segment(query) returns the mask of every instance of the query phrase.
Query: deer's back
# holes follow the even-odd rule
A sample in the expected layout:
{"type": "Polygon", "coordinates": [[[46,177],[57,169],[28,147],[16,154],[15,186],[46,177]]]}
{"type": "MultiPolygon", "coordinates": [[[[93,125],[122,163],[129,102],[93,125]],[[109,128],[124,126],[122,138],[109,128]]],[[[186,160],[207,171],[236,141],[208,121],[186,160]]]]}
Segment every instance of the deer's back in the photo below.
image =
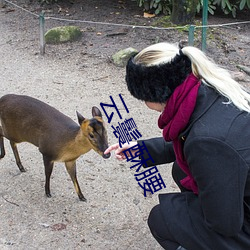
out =
{"type": "Polygon", "coordinates": [[[5,137],[14,141],[17,142],[27,141],[39,147],[40,144],[47,140],[55,144],[57,140],[70,140],[66,137],[72,137],[77,131],[79,127],[74,121],[59,111],[47,104],[43,102],[28,96],[20,95],[9,94],[4,96],[0,98],[0,115],[1,123],[3,131],[5,137]]]}

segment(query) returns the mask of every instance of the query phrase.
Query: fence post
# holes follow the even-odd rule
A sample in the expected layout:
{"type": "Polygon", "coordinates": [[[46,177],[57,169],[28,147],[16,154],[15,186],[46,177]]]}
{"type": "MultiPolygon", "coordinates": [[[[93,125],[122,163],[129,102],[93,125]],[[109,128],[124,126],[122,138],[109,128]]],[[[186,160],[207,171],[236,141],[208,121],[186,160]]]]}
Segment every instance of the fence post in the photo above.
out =
{"type": "Polygon", "coordinates": [[[202,22],[202,51],[206,52],[206,33],[207,29],[206,25],[207,27],[208,11],[208,0],[203,0],[203,5],[202,22]]]}
{"type": "Polygon", "coordinates": [[[40,32],[40,54],[43,55],[45,54],[45,40],[44,36],[45,32],[45,23],[44,12],[42,11],[39,16],[40,32]]]}
{"type": "Polygon", "coordinates": [[[194,34],[195,26],[194,25],[190,25],[189,28],[188,42],[189,46],[193,46],[194,44],[194,34]]]}

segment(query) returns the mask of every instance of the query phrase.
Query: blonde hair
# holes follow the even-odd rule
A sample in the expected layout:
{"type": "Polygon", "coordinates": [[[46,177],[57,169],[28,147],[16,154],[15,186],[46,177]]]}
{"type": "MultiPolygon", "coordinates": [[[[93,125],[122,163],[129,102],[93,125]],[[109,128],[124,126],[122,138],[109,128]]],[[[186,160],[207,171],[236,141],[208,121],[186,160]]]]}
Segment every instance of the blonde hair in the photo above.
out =
{"type": "Polygon", "coordinates": [[[144,49],[139,53],[135,56],[134,61],[137,64],[141,64],[145,66],[149,66],[158,65],[170,62],[176,55],[182,53],[190,59],[192,66],[192,72],[197,78],[201,79],[204,84],[217,90],[221,95],[225,96],[229,100],[225,104],[233,103],[238,109],[250,112],[250,94],[237,82],[232,78],[229,72],[216,64],[210,59],[200,50],[197,48],[190,46],[185,47],[180,50],[177,44],[162,43],[158,43],[148,47],[144,49]]]}

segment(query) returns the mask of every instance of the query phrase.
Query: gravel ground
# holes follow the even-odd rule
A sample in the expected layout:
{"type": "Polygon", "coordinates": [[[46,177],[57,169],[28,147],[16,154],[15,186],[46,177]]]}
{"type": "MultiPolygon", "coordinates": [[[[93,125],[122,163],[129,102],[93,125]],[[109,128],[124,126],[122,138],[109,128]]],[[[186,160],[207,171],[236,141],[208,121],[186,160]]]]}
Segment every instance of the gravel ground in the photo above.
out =
{"type": "MultiPolygon", "coordinates": [[[[167,187],[152,195],[144,196],[134,177],[134,173],[128,162],[119,162],[113,157],[105,160],[92,151],[80,157],[77,161],[78,181],[88,202],[79,201],[69,176],[61,163],[56,163],[51,180],[52,199],[44,196],[44,170],[41,153],[35,147],[27,143],[19,144],[19,150],[22,162],[28,172],[22,174],[17,167],[7,140],[5,140],[6,156],[1,161],[0,194],[0,249],[157,249],[161,249],[149,232],[147,218],[150,210],[158,201],[158,194],[178,191],[170,176],[171,166],[159,166],[158,168],[167,187]]],[[[100,106],[100,102],[110,103],[110,94],[114,99],[124,119],[133,117],[144,139],[162,135],[157,126],[158,114],[150,110],[129,95],[124,82],[125,70],[110,63],[110,56],[120,49],[132,46],[139,49],[157,40],[167,39],[179,41],[188,35],[171,31],[167,33],[162,31],[129,30],[118,27],[80,24],[85,34],[79,42],[59,45],[47,45],[44,57],[39,54],[39,27],[37,17],[8,5],[5,9],[0,9],[0,78],[1,94],[14,93],[29,95],[39,99],[53,106],[76,121],[76,109],[85,116],[90,118],[92,106],[100,106]],[[120,101],[119,96],[121,93],[130,113],[127,113],[120,101]],[[120,32],[127,33],[123,35],[113,35],[120,32]]],[[[221,36],[209,41],[208,49],[211,56],[234,71],[237,71],[236,64],[242,64],[249,67],[249,24],[231,32],[214,30],[214,36],[221,36]]],[[[107,1],[106,11],[99,12],[98,1],[88,1],[80,16],[90,20],[126,22],[150,25],[150,21],[137,16],[142,14],[139,9],[128,10],[128,1],[107,1]]],[[[61,6],[55,4],[53,9],[46,9],[48,15],[79,18],[79,0],[74,6],[62,6],[60,13],[55,11],[61,6]]],[[[110,145],[117,142],[110,125],[116,126],[120,121],[116,114],[111,123],[107,125],[110,145]]],[[[40,6],[32,5],[21,5],[36,13],[40,12],[40,6]]],[[[46,29],[60,24],[50,20],[46,24],[46,29]]],[[[249,78],[243,74],[242,83],[248,86],[249,78]]],[[[217,22],[224,22],[219,18],[217,22]]]]}

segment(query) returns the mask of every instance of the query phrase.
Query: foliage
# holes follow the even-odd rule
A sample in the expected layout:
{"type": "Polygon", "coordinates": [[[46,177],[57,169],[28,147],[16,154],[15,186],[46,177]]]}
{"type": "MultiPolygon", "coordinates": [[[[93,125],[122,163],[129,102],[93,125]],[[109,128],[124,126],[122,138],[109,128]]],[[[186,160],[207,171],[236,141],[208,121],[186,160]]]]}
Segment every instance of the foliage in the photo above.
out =
{"type": "MultiPolygon", "coordinates": [[[[214,15],[214,11],[216,10],[216,7],[211,0],[208,0],[208,12],[213,15],[214,15]]],[[[199,0],[198,4],[196,8],[197,9],[197,13],[200,13],[203,7],[203,0],[199,0]]]]}
{"type": "Polygon", "coordinates": [[[171,0],[136,0],[139,6],[139,7],[143,7],[145,10],[146,11],[152,11],[157,15],[161,13],[167,15],[171,14],[171,8],[172,8],[171,4],[171,0]]]}
{"type": "Polygon", "coordinates": [[[247,7],[249,10],[250,8],[250,0],[241,0],[239,5],[239,9],[242,10],[247,7]]]}
{"type": "Polygon", "coordinates": [[[233,17],[237,17],[236,16],[237,5],[233,3],[229,3],[231,2],[228,0],[214,0],[213,5],[214,3],[214,7],[216,5],[221,6],[221,8],[224,13],[224,14],[228,14],[231,13],[233,17]]]}
{"type": "MultiPolygon", "coordinates": [[[[246,8],[250,9],[250,0],[208,0],[208,10],[210,14],[214,15],[217,6],[220,6],[224,14],[230,14],[234,17],[236,17],[236,11],[238,10],[240,11],[246,8]]],[[[164,14],[171,14],[172,5],[172,1],[175,1],[173,0],[136,0],[139,6],[144,8],[147,11],[154,11],[155,14],[163,13],[164,14]]],[[[199,0],[198,4],[197,5],[197,13],[201,12],[204,0],[199,0]]],[[[187,1],[191,1],[193,0],[189,0],[187,1]]]]}
{"type": "Polygon", "coordinates": [[[240,11],[246,8],[250,9],[250,0],[242,0],[238,1],[220,0],[214,0],[214,4],[220,5],[222,10],[226,14],[232,13],[233,17],[236,17],[236,12],[238,8],[240,11]]]}
{"type": "Polygon", "coordinates": [[[50,4],[58,2],[58,0],[38,0],[39,3],[44,4],[50,4]]]}

